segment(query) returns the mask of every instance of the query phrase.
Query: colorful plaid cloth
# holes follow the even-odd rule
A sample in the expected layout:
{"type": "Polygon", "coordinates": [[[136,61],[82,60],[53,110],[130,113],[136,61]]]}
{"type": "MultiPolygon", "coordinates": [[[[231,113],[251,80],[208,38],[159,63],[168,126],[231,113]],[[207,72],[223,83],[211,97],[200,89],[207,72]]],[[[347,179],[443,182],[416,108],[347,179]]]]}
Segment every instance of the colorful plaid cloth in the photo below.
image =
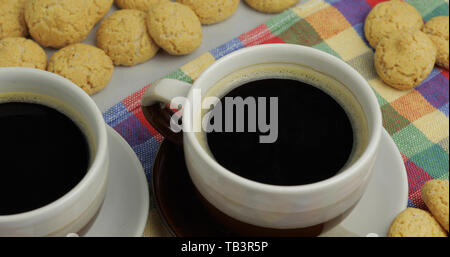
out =
{"type": "MultiPolygon", "coordinates": [[[[342,59],[352,66],[367,79],[377,95],[383,115],[383,125],[390,134],[401,151],[408,174],[409,186],[409,207],[425,208],[420,196],[420,189],[426,181],[435,178],[448,180],[449,172],[449,72],[435,68],[427,79],[420,85],[411,91],[399,91],[386,86],[377,76],[373,63],[374,51],[364,38],[363,27],[366,14],[381,0],[317,0],[311,1],[280,14],[250,31],[214,49],[166,76],[191,83],[210,65],[216,60],[238,49],[254,45],[272,43],[287,43],[304,45],[319,49],[342,59]]],[[[125,99],[103,114],[106,122],[122,135],[132,147],[143,164],[148,180],[150,181],[153,161],[163,137],[152,128],[145,119],[140,108],[140,98],[149,85],[125,99]]],[[[439,0],[409,0],[408,2],[416,7],[426,21],[435,16],[449,15],[449,1],[439,0]]]]}

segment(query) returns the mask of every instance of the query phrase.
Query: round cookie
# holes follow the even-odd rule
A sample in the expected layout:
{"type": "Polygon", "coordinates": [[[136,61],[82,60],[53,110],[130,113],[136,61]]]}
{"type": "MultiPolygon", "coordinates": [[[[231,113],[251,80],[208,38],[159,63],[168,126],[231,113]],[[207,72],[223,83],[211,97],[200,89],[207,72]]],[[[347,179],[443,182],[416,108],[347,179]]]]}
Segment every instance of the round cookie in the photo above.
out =
{"type": "Polygon", "coordinates": [[[256,10],[260,12],[267,13],[278,13],[288,9],[293,6],[299,2],[298,0],[245,0],[246,3],[251,7],[256,10]]]}
{"type": "Polygon", "coordinates": [[[105,51],[106,54],[111,58],[115,65],[119,65],[132,66],[146,61],[153,57],[158,52],[159,48],[149,35],[147,31],[146,22],[147,14],[143,11],[128,9],[124,9],[115,12],[104,20],[102,22],[96,34],[97,36],[97,46],[105,51]]]}
{"type": "Polygon", "coordinates": [[[388,233],[388,237],[445,237],[448,235],[446,233],[432,215],[426,211],[414,208],[408,208],[399,214],[392,223],[388,233]]]}
{"type": "Polygon", "coordinates": [[[449,16],[439,16],[433,18],[424,25],[423,31],[427,34],[437,47],[437,51],[436,64],[444,68],[449,69],[449,16]]]}
{"type": "Polygon", "coordinates": [[[45,70],[47,65],[47,57],[45,52],[38,44],[31,40],[21,37],[11,37],[0,40],[0,67],[24,67],[40,69],[45,70]]]}
{"type": "Polygon", "coordinates": [[[149,11],[151,6],[155,4],[158,4],[162,2],[168,2],[171,0],[115,0],[115,3],[119,8],[124,9],[135,9],[140,10],[145,12],[149,11]]]}
{"type": "Polygon", "coordinates": [[[50,59],[47,70],[60,75],[70,80],[81,88],[90,95],[94,94],[104,88],[110,80],[112,76],[114,68],[113,64],[110,58],[100,49],[90,45],[80,43],[76,44],[70,45],[57,51],[50,59]]]}
{"type": "Polygon", "coordinates": [[[94,24],[95,24],[100,20],[108,13],[111,8],[113,1],[114,0],[93,0],[90,2],[92,2],[90,7],[89,10],[89,16],[92,17],[94,24]]]}
{"type": "Polygon", "coordinates": [[[27,0],[0,0],[0,39],[8,37],[26,37],[28,34],[28,32],[24,17],[24,10],[27,0]]]}
{"type": "Polygon", "coordinates": [[[165,2],[154,6],[149,12],[147,19],[147,27],[151,36],[159,46],[165,50],[170,54],[175,55],[183,55],[191,53],[201,45],[202,39],[202,29],[200,21],[196,15],[188,6],[174,2],[165,2]]]}
{"type": "Polygon", "coordinates": [[[448,233],[449,229],[449,180],[430,180],[422,187],[421,196],[426,205],[434,217],[448,233]]]}
{"type": "Polygon", "coordinates": [[[180,3],[188,6],[196,13],[202,24],[212,24],[220,22],[228,18],[235,12],[239,5],[240,0],[218,0],[214,1],[204,0],[176,0],[180,3]]]}
{"type": "Polygon", "coordinates": [[[376,49],[375,56],[375,67],[378,74],[385,83],[397,89],[404,90],[410,89],[421,83],[431,72],[434,66],[436,57],[436,49],[433,43],[426,34],[418,30],[414,31],[406,30],[393,31],[388,37],[381,40],[376,49]]]}
{"type": "Polygon", "coordinates": [[[87,0],[67,0],[63,1],[55,0],[29,0],[26,5],[25,10],[25,18],[30,34],[37,42],[46,47],[60,48],[70,44],[80,42],[87,37],[94,24],[94,19],[88,15],[92,2],[87,0]]]}
{"type": "Polygon", "coordinates": [[[382,39],[387,36],[392,32],[396,30],[407,29],[420,30],[423,26],[423,21],[419,12],[411,5],[402,1],[391,1],[387,2],[383,2],[376,5],[367,16],[364,27],[365,37],[374,49],[380,41],[382,39]]]}

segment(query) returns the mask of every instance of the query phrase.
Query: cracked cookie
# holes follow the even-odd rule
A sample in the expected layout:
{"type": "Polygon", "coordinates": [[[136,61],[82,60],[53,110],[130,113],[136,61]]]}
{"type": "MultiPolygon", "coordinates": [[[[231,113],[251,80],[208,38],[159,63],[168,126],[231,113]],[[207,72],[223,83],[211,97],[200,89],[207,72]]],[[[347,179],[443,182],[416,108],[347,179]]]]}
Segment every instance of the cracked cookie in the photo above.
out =
{"type": "Polygon", "coordinates": [[[11,37],[0,40],[0,67],[24,67],[40,69],[45,70],[47,65],[47,57],[45,52],[38,44],[31,40],[21,37],[11,37]]]}
{"type": "Polygon", "coordinates": [[[421,83],[431,72],[434,66],[436,58],[436,49],[433,43],[426,34],[418,30],[414,31],[408,30],[400,30],[393,32],[388,36],[381,40],[376,49],[375,56],[375,67],[378,74],[385,83],[397,89],[404,90],[410,89],[421,83]]]}
{"type": "Polygon", "coordinates": [[[185,55],[191,53],[201,45],[202,39],[202,29],[200,21],[196,15],[188,6],[174,2],[163,2],[151,8],[147,17],[147,28],[151,36],[159,46],[172,55],[185,55]]]}
{"type": "Polygon", "coordinates": [[[422,187],[421,194],[422,199],[434,217],[448,233],[449,229],[449,180],[430,180],[422,187]]]}
{"type": "Polygon", "coordinates": [[[435,45],[437,49],[437,53],[436,62],[437,65],[444,68],[448,70],[449,68],[449,16],[439,16],[433,18],[424,25],[423,31],[428,35],[435,45]]]}
{"type": "Polygon", "coordinates": [[[159,48],[147,32],[146,21],[147,14],[143,11],[128,9],[123,9],[115,12],[104,20],[102,22],[96,34],[97,38],[97,46],[103,50],[111,58],[115,65],[132,66],[146,61],[152,58],[157,52],[159,48]]]}
{"type": "Polygon", "coordinates": [[[94,18],[89,15],[89,10],[92,6],[92,2],[87,0],[67,0],[63,1],[55,0],[29,0],[25,7],[25,18],[30,34],[35,41],[46,47],[60,48],[71,44],[83,41],[88,35],[94,25],[94,18]]]}
{"type": "Polygon", "coordinates": [[[397,216],[391,225],[388,234],[389,237],[446,237],[447,234],[429,212],[420,209],[412,208],[408,208],[397,216]]]}
{"type": "Polygon", "coordinates": [[[218,0],[214,1],[204,0],[177,0],[178,3],[184,4],[188,6],[196,13],[202,24],[212,24],[220,22],[230,17],[237,9],[241,0],[218,0]]]}
{"type": "Polygon", "coordinates": [[[0,39],[8,37],[26,37],[28,34],[28,32],[24,17],[24,10],[27,0],[17,0],[13,1],[9,0],[0,0],[0,39]]]}
{"type": "Polygon", "coordinates": [[[70,45],[61,49],[53,55],[50,59],[47,70],[62,76],[70,80],[81,88],[90,95],[94,94],[104,88],[110,80],[112,76],[114,68],[113,63],[109,56],[107,56],[103,50],[90,45],[78,43],[80,44],[76,44],[70,45]]]}
{"type": "Polygon", "coordinates": [[[388,36],[393,31],[405,29],[420,30],[423,26],[423,22],[422,17],[418,11],[411,5],[402,1],[392,0],[394,1],[383,2],[376,5],[371,11],[366,18],[364,29],[365,37],[374,49],[383,38],[388,36]]]}

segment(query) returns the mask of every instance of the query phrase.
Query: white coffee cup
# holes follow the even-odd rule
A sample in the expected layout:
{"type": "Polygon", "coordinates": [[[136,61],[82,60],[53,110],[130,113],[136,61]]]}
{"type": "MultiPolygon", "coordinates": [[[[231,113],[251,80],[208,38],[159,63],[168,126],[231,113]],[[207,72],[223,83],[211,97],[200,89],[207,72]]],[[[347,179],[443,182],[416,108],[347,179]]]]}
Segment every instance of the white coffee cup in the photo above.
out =
{"type": "MultiPolygon", "coordinates": [[[[0,68],[0,97],[4,94],[36,94],[51,98],[63,104],[62,108],[69,113],[81,118],[89,132],[88,140],[93,150],[91,165],[83,179],[72,189],[62,197],[47,205],[31,211],[12,215],[0,215],[0,236],[64,236],[70,233],[76,233],[86,225],[98,211],[103,201],[105,195],[109,161],[109,155],[108,151],[106,125],[100,111],[94,102],[84,91],[67,79],[48,72],[35,69],[23,68],[0,68]]],[[[63,166],[60,171],[65,171],[63,166]]]]}
{"type": "Polygon", "coordinates": [[[176,142],[175,136],[160,124],[154,124],[157,119],[167,119],[167,117],[154,118],[161,115],[157,108],[148,109],[149,106],[164,106],[157,103],[167,104],[176,96],[186,96],[188,101],[194,102],[194,88],[206,92],[220,80],[226,76],[253,65],[268,63],[283,63],[296,64],[310,68],[332,77],[346,86],[360,104],[367,121],[368,131],[368,143],[364,152],[354,163],[338,174],[328,179],[312,184],[296,186],[278,186],[259,183],[239,176],[220,166],[201,144],[195,132],[190,130],[192,119],[192,106],[187,106],[183,113],[183,137],[182,142],[189,174],[195,186],[204,198],[220,211],[239,221],[260,227],[276,229],[299,229],[327,223],[349,212],[357,203],[362,196],[370,179],[376,157],[382,129],[382,117],[376,96],[367,82],[356,70],[338,58],[318,50],[309,47],[285,44],[272,44],[241,49],[218,60],[205,71],[201,75],[192,86],[186,83],[171,79],[162,79],[151,86],[141,99],[145,116],[156,128],[176,142]]]}

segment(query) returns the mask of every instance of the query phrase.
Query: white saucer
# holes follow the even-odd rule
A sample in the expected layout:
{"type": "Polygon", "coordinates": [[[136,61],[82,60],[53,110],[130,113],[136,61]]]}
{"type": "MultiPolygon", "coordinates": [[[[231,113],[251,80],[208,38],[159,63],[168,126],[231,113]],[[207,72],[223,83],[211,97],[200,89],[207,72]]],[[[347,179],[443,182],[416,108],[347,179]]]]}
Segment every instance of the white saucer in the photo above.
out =
{"type": "Polygon", "coordinates": [[[390,225],[396,216],[407,207],[408,201],[408,183],[406,171],[402,157],[395,143],[387,132],[383,129],[378,156],[375,166],[374,172],[368,186],[367,190],[360,201],[355,208],[350,214],[339,226],[323,235],[324,236],[378,236],[383,237],[387,235],[390,225]]]}
{"type": "Polygon", "coordinates": [[[135,153],[127,143],[118,133],[108,126],[108,141],[110,152],[110,167],[106,194],[105,199],[96,217],[81,231],[77,234],[84,237],[137,237],[142,236],[147,221],[149,206],[149,193],[147,181],[143,168],[135,153]]]}
{"type": "MultiPolygon", "coordinates": [[[[338,237],[357,236],[355,237],[378,236],[383,237],[387,235],[388,230],[391,223],[397,215],[407,207],[408,199],[408,183],[406,170],[401,155],[392,139],[385,130],[382,135],[380,144],[379,155],[374,168],[374,172],[368,186],[367,190],[355,208],[345,220],[337,227],[320,236],[329,237],[338,237]]],[[[149,222],[147,226],[145,236],[161,236],[165,237],[170,236],[162,222],[160,217],[155,209],[150,210],[149,222]]]]}

